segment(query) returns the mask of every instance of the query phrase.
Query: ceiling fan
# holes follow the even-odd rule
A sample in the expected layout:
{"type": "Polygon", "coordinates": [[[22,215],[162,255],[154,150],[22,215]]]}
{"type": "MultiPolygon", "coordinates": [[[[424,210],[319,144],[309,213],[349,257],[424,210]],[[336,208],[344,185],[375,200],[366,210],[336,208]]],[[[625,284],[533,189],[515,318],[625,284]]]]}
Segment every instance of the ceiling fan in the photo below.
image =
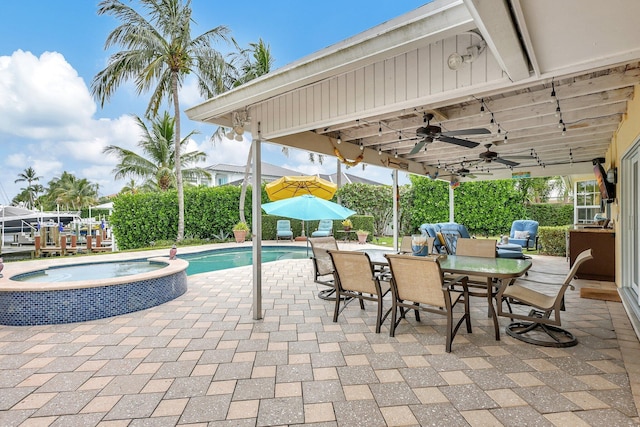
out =
{"type": "MultiPolygon", "coordinates": [[[[490,150],[493,144],[489,143],[484,145],[486,147],[487,151],[480,153],[479,159],[487,163],[495,162],[503,164],[509,167],[514,167],[519,165],[520,163],[504,158],[499,156],[499,154],[490,150]]],[[[515,158],[529,159],[534,157],[530,156],[510,156],[508,157],[515,158]]]]}
{"type": "Polygon", "coordinates": [[[454,174],[464,178],[468,177],[469,178],[477,178],[477,175],[492,175],[491,173],[485,172],[473,172],[463,166],[461,168],[456,170],[453,172],[454,174]]]}
{"type": "Polygon", "coordinates": [[[492,134],[489,130],[484,128],[464,129],[452,131],[442,132],[441,127],[432,125],[430,123],[434,116],[430,113],[424,115],[427,124],[426,126],[418,128],[415,135],[420,139],[415,145],[409,154],[412,155],[418,153],[425,144],[437,141],[441,141],[469,148],[474,148],[481,144],[477,142],[454,137],[461,135],[469,135],[492,134]]]}

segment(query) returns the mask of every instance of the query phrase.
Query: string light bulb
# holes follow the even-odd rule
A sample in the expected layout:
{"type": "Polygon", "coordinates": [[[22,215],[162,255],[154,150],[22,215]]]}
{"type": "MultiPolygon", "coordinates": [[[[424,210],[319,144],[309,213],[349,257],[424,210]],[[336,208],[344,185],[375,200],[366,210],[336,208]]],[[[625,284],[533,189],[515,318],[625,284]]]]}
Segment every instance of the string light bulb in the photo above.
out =
{"type": "Polygon", "coordinates": [[[485,110],[484,100],[482,99],[481,98],[481,102],[480,115],[481,117],[484,116],[485,110]]]}
{"type": "Polygon", "coordinates": [[[564,124],[563,126],[561,135],[564,136],[566,135],[566,127],[564,124]]]}
{"type": "Polygon", "coordinates": [[[504,144],[507,144],[508,142],[508,138],[506,133],[505,132],[504,139],[504,144]]]}
{"type": "Polygon", "coordinates": [[[382,155],[382,150],[380,146],[378,150],[378,155],[382,155]]]}
{"type": "Polygon", "coordinates": [[[396,149],[394,153],[394,158],[398,158],[398,153],[396,149]]]}
{"type": "Polygon", "coordinates": [[[338,132],[337,143],[337,144],[341,144],[342,140],[341,137],[340,132],[338,132]]]}
{"type": "Polygon", "coordinates": [[[359,146],[360,150],[362,151],[364,150],[364,146],[362,141],[361,139],[359,146]]]}
{"type": "Polygon", "coordinates": [[[557,107],[556,109],[555,116],[556,118],[560,116],[561,111],[560,108],[559,103],[557,103],[557,107]]]}
{"type": "Polygon", "coordinates": [[[379,123],[378,136],[381,137],[382,135],[382,130],[381,123],[379,123]]]}

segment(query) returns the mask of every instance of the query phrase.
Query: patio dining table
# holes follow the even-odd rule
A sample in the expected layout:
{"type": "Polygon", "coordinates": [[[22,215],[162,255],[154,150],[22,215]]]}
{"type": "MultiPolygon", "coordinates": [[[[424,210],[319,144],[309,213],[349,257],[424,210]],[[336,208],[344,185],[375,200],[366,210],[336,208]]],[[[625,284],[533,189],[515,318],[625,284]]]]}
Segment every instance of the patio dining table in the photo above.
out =
{"type": "MultiPolygon", "coordinates": [[[[531,259],[493,258],[453,255],[439,255],[438,257],[442,271],[446,273],[471,276],[482,277],[486,278],[487,292],[487,299],[490,315],[493,321],[496,340],[500,340],[500,335],[498,321],[496,311],[493,302],[493,294],[490,289],[493,285],[493,280],[498,279],[502,281],[502,286],[506,286],[512,281],[521,276],[531,268],[532,264],[531,259]]],[[[384,257],[385,253],[393,253],[392,251],[381,249],[363,249],[369,256],[371,263],[375,265],[388,265],[388,260],[384,257]]]]}

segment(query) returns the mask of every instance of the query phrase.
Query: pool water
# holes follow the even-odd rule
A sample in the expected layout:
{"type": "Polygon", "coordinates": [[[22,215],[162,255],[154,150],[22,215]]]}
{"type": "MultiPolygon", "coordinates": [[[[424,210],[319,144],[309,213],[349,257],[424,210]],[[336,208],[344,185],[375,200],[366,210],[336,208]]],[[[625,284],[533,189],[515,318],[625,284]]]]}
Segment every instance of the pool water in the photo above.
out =
{"type": "MultiPolygon", "coordinates": [[[[191,254],[179,255],[178,257],[189,262],[189,266],[186,271],[190,275],[231,268],[243,266],[252,265],[253,261],[251,247],[242,247],[244,248],[219,249],[191,254]]],[[[285,247],[262,247],[262,261],[263,263],[287,259],[307,259],[311,256],[307,252],[307,248],[285,247]]]]}
{"type": "Polygon", "coordinates": [[[54,266],[49,268],[15,276],[10,279],[23,282],[43,282],[47,283],[98,280],[139,274],[157,270],[166,266],[166,263],[151,262],[144,260],[133,260],[131,261],[125,261],[107,262],[65,266],[54,266]]]}

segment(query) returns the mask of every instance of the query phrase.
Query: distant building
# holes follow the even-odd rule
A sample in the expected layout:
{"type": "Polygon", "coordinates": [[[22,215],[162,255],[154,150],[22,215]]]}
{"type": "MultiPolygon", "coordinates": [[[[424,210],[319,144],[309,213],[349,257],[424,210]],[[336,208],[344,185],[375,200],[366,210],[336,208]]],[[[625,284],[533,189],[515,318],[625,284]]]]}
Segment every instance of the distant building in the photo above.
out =
{"type": "MultiPolygon", "coordinates": [[[[197,181],[189,180],[192,184],[199,185],[213,186],[230,185],[241,185],[244,178],[245,169],[244,165],[217,164],[204,168],[211,174],[211,178],[199,178],[197,181]]],[[[284,176],[303,176],[308,174],[303,173],[271,164],[262,162],[262,182],[271,182],[284,176]]],[[[378,182],[343,172],[342,177],[341,186],[350,183],[359,183],[375,185],[383,185],[378,182]]],[[[337,173],[328,175],[326,174],[317,174],[321,178],[337,184],[337,173]]],[[[249,179],[251,182],[252,176],[250,171],[249,179]]]]}

